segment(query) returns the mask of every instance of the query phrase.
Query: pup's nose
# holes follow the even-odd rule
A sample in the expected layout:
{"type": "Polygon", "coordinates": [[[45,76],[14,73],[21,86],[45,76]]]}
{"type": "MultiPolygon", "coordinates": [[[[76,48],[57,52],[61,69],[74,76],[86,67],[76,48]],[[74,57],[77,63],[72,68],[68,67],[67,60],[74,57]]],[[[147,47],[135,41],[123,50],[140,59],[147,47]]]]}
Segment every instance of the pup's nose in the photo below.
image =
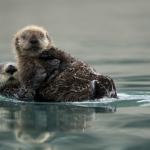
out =
{"type": "Polygon", "coordinates": [[[6,70],[7,73],[12,74],[16,72],[17,70],[17,68],[15,66],[11,65],[9,65],[6,70]]]}
{"type": "Polygon", "coordinates": [[[31,38],[30,41],[31,44],[34,45],[38,44],[38,40],[35,38],[31,38]]]}

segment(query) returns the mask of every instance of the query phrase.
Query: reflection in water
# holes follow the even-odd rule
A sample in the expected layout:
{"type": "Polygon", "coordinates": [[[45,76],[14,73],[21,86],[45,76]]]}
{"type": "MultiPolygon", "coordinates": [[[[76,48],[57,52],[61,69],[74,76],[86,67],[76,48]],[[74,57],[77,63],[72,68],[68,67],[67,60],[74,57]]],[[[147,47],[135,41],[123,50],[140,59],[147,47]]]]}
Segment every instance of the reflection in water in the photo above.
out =
{"type": "Polygon", "coordinates": [[[149,107],[140,107],[141,102],[141,99],[149,100],[150,96],[148,95],[130,95],[124,94],[119,93],[119,98],[116,102],[111,99],[107,105],[106,100],[101,100],[101,103],[97,101],[93,102],[84,102],[51,104],[45,103],[46,104],[34,103],[24,103],[13,100],[6,101],[4,100],[0,102],[0,146],[6,150],[12,149],[13,150],[63,150],[61,149],[68,150],[77,150],[75,149],[83,150],[87,150],[87,148],[92,149],[98,148],[103,150],[104,149],[108,150],[113,149],[117,150],[136,149],[138,146],[145,149],[149,147],[150,131],[149,132],[150,121],[149,116],[150,114],[149,107]],[[116,110],[115,105],[118,107],[116,113],[107,113],[109,112],[113,112],[116,110]],[[138,103],[138,109],[134,107],[138,103]]]}
{"type": "Polygon", "coordinates": [[[27,107],[17,113],[17,125],[16,136],[17,140],[22,141],[20,142],[35,143],[42,143],[48,140],[48,139],[51,140],[56,137],[58,131],[69,131],[78,130],[83,131],[90,125],[89,121],[93,120],[94,116],[92,115],[94,114],[93,110],[89,109],[71,108],[67,108],[63,106],[59,106],[55,105],[53,106],[47,107],[43,109],[35,109],[34,107],[34,112],[32,106],[31,108],[27,107]]]}
{"type": "MultiPolygon", "coordinates": [[[[42,144],[43,148],[41,149],[47,150],[51,149],[51,147],[50,143],[67,134],[74,134],[78,133],[83,134],[86,132],[86,129],[90,128],[95,120],[95,116],[96,112],[101,112],[106,110],[106,106],[105,109],[104,109],[100,107],[95,109],[95,108],[82,107],[69,104],[45,104],[41,106],[42,105],[25,104],[13,106],[15,105],[12,103],[13,107],[11,107],[9,103],[6,106],[3,102],[3,106],[0,109],[0,139],[3,138],[4,143],[0,143],[6,147],[6,145],[9,146],[13,147],[12,142],[16,143],[14,147],[15,150],[16,147],[23,149],[27,149],[23,146],[27,145],[33,148],[31,149],[37,149],[37,144],[42,144]],[[21,143],[24,144],[18,147],[17,144],[21,143]],[[8,140],[8,136],[9,138],[11,140],[8,140]],[[97,111],[100,110],[102,111],[97,111]]],[[[109,112],[111,111],[109,106],[109,112]]]]}
{"type": "MultiPolygon", "coordinates": [[[[0,146],[6,150],[12,149],[13,150],[63,150],[77,150],[75,149],[83,150],[87,150],[87,146],[90,149],[94,149],[95,147],[99,150],[104,149],[108,150],[112,149],[117,150],[137,149],[137,147],[144,148],[145,149],[149,147],[150,131],[149,132],[150,121],[149,116],[150,114],[149,107],[139,107],[137,110],[137,107],[128,107],[118,108],[115,113],[99,113],[98,108],[93,107],[88,107],[82,106],[76,106],[73,104],[45,104],[41,105],[37,104],[12,104],[8,103],[8,105],[2,104],[0,108],[0,146]]],[[[101,111],[101,106],[99,108],[101,111]]]]}

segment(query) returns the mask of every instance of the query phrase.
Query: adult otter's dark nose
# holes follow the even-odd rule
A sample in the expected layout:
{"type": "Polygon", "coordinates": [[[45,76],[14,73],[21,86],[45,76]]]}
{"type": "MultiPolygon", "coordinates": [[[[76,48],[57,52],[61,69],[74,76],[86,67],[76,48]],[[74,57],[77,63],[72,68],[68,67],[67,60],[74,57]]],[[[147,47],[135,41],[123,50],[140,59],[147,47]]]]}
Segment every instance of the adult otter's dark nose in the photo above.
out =
{"type": "Polygon", "coordinates": [[[17,70],[17,68],[15,66],[11,65],[9,65],[6,70],[7,73],[12,74],[16,72],[17,70]]]}
{"type": "Polygon", "coordinates": [[[30,41],[30,42],[32,45],[36,45],[40,42],[37,41],[39,40],[35,38],[31,38],[30,41]]]}

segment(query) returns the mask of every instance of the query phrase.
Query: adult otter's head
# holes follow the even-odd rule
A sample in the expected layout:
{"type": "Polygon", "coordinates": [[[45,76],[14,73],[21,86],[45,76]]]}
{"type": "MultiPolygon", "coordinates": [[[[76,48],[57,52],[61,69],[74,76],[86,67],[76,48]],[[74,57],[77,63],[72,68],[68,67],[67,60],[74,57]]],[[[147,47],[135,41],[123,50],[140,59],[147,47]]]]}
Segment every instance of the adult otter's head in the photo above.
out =
{"type": "Polygon", "coordinates": [[[7,86],[12,86],[19,83],[18,78],[16,65],[12,63],[8,63],[6,64],[0,64],[0,89],[7,86]]]}
{"type": "Polygon", "coordinates": [[[33,26],[27,26],[18,31],[15,35],[14,40],[14,45],[16,50],[18,54],[24,56],[22,55],[29,56],[36,56],[41,52],[46,49],[48,49],[52,47],[53,45],[52,41],[48,34],[48,33],[44,28],[37,26],[31,25],[33,26]]]}

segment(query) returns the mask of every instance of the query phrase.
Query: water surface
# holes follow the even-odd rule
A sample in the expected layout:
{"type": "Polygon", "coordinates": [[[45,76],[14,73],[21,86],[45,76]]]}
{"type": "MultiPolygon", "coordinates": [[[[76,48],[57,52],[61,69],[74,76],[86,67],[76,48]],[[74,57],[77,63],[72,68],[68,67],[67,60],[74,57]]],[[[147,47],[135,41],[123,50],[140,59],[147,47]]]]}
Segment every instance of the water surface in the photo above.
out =
{"type": "Polygon", "coordinates": [[[99,72],[111,76],[116,83],[119,99],[103,99],[92,102],[88,100],[81,103],[55,103],[51,104],[45,103],[24,103],[11,99],[0,96],[0,150],[7,150],[71,150],[119,150],[150,149],[150,87],[150,46],[149,42],[150,36],[150,1],[146,0],[98,0],[75,0],[77,1],[69,0],[56,1],[47,0],[43,1],[39,0],[26,1],[22,0],[12,0],[0,1],[0,16],[1,20],[0,25],[0,53],[0,62],[15,61],[11,46],[11,41],[14,33],[20,28],[29,24],[36,24],[41,25],[47,28],[54,40],[57,46],[62,48],[79,58],[86,61],[94,67],[99,72]]]}

